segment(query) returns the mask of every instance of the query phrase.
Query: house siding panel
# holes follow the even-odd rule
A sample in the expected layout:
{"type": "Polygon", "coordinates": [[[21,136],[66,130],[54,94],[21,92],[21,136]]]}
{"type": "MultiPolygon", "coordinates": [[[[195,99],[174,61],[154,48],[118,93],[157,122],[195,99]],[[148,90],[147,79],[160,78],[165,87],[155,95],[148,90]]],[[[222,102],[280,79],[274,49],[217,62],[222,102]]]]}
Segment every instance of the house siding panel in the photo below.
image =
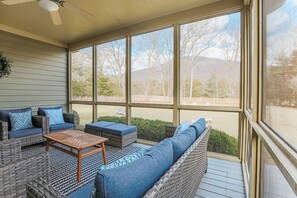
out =
{"type": "Polygon", "coordinates": [[[30,39],[25,38],[1,31],[0,32],[0,51],[3,51],[7,57],[13,61],[12,73],[9,78],[4,78],[0,79],[0,109],[10,109],[28,107],[32,107],[34,115],[36,113],[39,106],[47,107],[60,105],[64,106],[66,112],[68,109],[67,100],[68,102],[67,69],[67,49],[55,46],[30,39]]]}

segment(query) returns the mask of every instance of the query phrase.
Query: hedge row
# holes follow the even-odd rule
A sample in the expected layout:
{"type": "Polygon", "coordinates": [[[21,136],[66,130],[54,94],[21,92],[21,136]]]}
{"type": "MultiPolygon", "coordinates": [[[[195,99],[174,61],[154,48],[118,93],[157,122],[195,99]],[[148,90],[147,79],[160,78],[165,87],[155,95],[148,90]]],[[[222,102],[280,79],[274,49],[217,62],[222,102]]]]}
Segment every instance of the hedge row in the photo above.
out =
{"type": "MultiPolygon", "coordinates": [[[[132,117],[131,124],[138,127],[138,138],[158,142],[165,138],[165,126],[174,124],[172,122],[168,122],[159,120],[154,120],[135,117],[132,117]]],[[[208,146],[208,151],[226,154],[230,155],[237,156],[238,142],[236,138],[227,134],[226,132],[215,129],[212,129],[209,139],[208,146]]],[[[107,121],[126,124],[126,117],[108,116],[103,116],[98,118],[98,121],[107,121]]]]}
{"type": "MultiPolygon", "coordinates": [[[[165,137],[165,126],[174,124],[172,122],[168,122],[159,120],[155,120],[147,119],[142,118],[132,117],[131,122],[131,124],[137,126],[138,128],[138,138],[153,141],[158,142],[164,139],[165,137]]],[[[126,119],[125,117],[107,116],[103,116],[98,118],[98,121],[108,121],[113,122],[126,124],[126,119]]]]}

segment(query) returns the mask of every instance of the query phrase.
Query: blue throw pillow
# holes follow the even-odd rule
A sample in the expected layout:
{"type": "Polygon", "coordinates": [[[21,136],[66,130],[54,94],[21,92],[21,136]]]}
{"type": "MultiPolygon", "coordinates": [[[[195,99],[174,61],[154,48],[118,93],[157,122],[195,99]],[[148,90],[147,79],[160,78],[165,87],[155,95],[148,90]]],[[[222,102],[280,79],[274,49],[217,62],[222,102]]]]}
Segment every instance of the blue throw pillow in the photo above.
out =
{"type": "Polygon", "coordinates": [[[187,121],[183,122],[176,128],[174,135],[175,135],[182,132],[183,131],[187,129],[190,125],[191,124],[187,121]]]}
{"type": "Polygon", "coordinates": [[[9,116],[11,124],[11,131],[17,131],[19,130],[33,128],[32,121],[32,111],[30,110],[27,111],[18,113],[9,113],[9,116]]]}
{"type": "Polygon", "coordinates": [[[121,166],[136,160],[140,158],[145,154],[146,150],[147,149],[140,149],[140,150],[130,155],[124,156],[124,157],[119,159],[114,162],[107,165],[102,165],[99,169],[100,171],[109,169],[121,166]]]}
{"type": "Polygon", "coordinates": [[[48,109],[44,110],[46,117],[49,117],[49,124],[52,125],[61,124],[65,123],[63,115],[63,109],[61,108],[57,109],[48,109]]]}
{"type": "Polygon", "coordinates": [[[195,128],[197,137],[198,139],[201,134],[202,134],[206,127],[206,122],[204,118],[200,118],[200,119],[193,123],[191,126],[195,128]]]}
{"type": "Polygon", "coordinates": [[[167,139],[170,140],[172,142],[173,148],[173,160],[174,162],[178,160],[181,156],[193,143],[196,139],[196,133],[194,128],[191,127],[183,132],[176,135],[171,138],[167,139]]]}

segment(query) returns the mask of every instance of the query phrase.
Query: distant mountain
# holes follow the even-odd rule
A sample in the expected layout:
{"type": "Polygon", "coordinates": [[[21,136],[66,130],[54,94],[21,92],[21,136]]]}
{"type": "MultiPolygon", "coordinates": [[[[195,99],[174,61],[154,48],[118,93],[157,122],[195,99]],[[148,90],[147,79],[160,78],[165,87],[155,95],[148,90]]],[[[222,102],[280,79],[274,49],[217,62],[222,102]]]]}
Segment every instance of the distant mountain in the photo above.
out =
{"type": "MultiPolygon", "coordinates": [[[[228,80],[229,78],[233,78],[233,80],[240,81],[240,61],[229,61],[221,59],[202,57],[196,58],[196,62],[193,57],[186,57],[181,60],[181,76],[189,76],[190,74],[191,67],[194,67],[197,62],[196,68],[193,74],[194,80],[199,80],[202,82],[206,82],[210,77],[216,73],[217,79],[224,79],[228,80]]],[[[149,71],[151,74],[151,79],[159,79],[162,74],[166,74],[169,76],[173,76],[173,64],[171,61],[160,66],[154,66],[150,69],[143,69],[132,72],[132,78],[133,82],[138,81],[143,81],[149,79],[149,71]]]]}

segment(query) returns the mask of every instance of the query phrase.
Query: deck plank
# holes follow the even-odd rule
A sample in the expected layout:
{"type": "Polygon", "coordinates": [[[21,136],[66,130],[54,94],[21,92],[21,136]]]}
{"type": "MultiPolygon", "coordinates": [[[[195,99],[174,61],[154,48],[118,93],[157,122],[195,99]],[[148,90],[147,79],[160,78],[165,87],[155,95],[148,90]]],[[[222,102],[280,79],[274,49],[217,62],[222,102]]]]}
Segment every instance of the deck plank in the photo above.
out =
{"type": "Polygon", "coordinates": [[[237,162],[230,161],[212,158],[208,157],[208,171],[205,175],[196,193],[195,198],[202,197],[209,198],[207,197],[216,198],[221,198],[230,197],[243,198],[246,196],[245,191],[243,175],[241,163],[237,162]]]}
{"type": "Polygon", "coordinates": [[[241,193],[245,193],[245,188],[243,186],[235,185],[237,184],[232,184],[224,182],[209,178],[204,177],[202,181],[202,183],[205,183],[220,187],[223,186],[227,189],[230,190],[235,191],[241,193]]]}

